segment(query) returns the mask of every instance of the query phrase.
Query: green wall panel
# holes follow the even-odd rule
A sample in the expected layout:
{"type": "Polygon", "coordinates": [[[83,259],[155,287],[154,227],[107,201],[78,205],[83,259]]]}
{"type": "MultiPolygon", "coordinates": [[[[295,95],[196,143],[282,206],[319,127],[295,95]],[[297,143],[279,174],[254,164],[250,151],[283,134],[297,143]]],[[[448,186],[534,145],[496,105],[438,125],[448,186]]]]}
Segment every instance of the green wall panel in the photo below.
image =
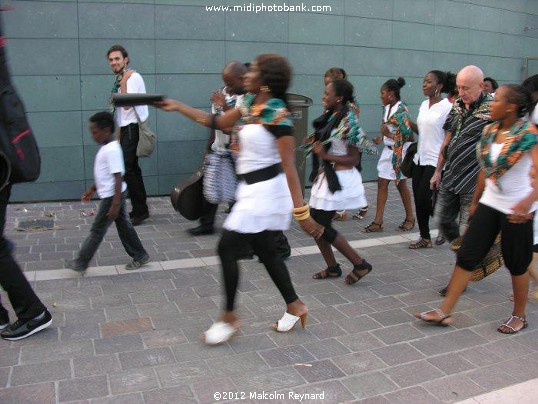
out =
{"type": "MultiPolygon", "coordinates": [[[[475,64],[502,83],[520,81],[524,57],[537,54],[538,30],[525,28],[538,26],[538,1],[532,0],[288,0],[290,6],[330,5],[333,10],[321,12],[206,12],[204,3],[197,0],[64,0],[35,1],[13,0],[14,10],[3,14],[10,62],[15,84],[22,96],[43,154],[43,173],[38,183],[15,186],[14,200],[77,199],[93,177],[93,158],[97,149],[88,132],[87,120],[94,112],[109,109],[109,95],[114,78],[105,55],[111,44],[123,44],[129,52],[132,67],[143,75],[148,92],[163,93],[207,111],[211,92],[222,86],[221,71],[228,60],[250,61],[260,53],[278,53],[288,57],[294,72],[290,91],[310,97],[314,103],[309,112],[309,123],[322,112],[323,74],[329,66],[343,66],[355,87],[361,110],[360,123],[371,136],[377,135],[381,118],[379,88],[389,78],[403,76],[407,82],[401,93],[415,119],[422,97],[422,77],[431,69],[456,72],[467,64],[475,64]]],[[[187,177],[200,165],[209,130],[179,115],[150,109],[150,122],[158,137],[157,150],[151,158],[140,160],[149,194],[168,194],[178,179],[187,177]]],[[[376,179],[376,157],[364,156],[363,179],[376,179]]],[[[245,1],[221,0],[216,5],[246,5],[245,1]]]]}

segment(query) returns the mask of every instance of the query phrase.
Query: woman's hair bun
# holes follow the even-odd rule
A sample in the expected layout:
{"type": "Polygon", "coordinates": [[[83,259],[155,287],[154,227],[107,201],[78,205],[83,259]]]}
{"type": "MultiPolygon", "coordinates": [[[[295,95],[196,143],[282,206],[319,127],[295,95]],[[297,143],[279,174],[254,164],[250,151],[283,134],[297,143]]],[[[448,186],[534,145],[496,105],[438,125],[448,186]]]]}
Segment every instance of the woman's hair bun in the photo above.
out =
{"type": "Polygon", "coordinates": [[[406,83],[405,79],[402,77],[398,77],[396,80],[400,87],[400,88],[404,86],[406,83]]]}

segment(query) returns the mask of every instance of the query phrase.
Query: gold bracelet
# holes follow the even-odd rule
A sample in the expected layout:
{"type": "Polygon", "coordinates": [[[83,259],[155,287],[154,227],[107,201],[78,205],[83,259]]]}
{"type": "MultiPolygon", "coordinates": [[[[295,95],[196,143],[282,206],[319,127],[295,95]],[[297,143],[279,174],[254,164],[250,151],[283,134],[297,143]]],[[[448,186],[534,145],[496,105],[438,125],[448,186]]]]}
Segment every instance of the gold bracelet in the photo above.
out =
{"type": "Polygon", "coordinates": [[[299,221],[303,221],[309,218],[310,216],[310,211],[308,211],[300,215],[294,216],[295,220],[299,221]]]}
{"type": "Polygon", "coordinates": [[[301,214],[305,212],[310,210],[310,208],[309,204],[306,204],[301,207],[295,208],[293,208],[293,211],[294,215],[297,214],[301,214]]]}

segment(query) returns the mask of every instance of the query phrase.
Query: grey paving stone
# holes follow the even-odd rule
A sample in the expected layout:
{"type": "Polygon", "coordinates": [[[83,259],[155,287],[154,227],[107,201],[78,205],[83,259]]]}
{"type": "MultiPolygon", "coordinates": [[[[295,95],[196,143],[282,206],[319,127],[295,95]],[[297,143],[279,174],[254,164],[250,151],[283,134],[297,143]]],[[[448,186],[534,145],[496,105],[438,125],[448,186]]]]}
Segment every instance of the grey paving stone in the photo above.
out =
{"type": "Polygon", "coordinates": [[[407,389],[399,390],[396,392],[385,394],[384,396],[390,403],[397,404],[436,404],[439,402],[437,398],[428,393],[424,388],[419,386],[415,386],[407,389]]]}
{"type": "Polygon", "coordinates": [[[513,339],[502,339],[497,341],[489,343],[483,346],[486,350],[493,354],[504,353],[509,353],[508,358],[504,355],[505,359],[510,359],[514,359],[519,357],[528,355],[536,351],[527,346],[521,344],[513,339]]]}
{"type": "Polygon", "coordinates": [[[192,384],[192,388],[197,398],[200,403],[207,403],[215,401],[214,393],[231,392],[237,392],[238,389],[229,378],[212,378],[210,383],[205,381],[197,382],[192,384]]]}
{"type": "Polygon", "coordinates": [[[56,392],[54,383],[42,383],[33,385],[14,387],[12,388],[0,389],[0,402],[5,403],[14,403],[37,404],[49,404],[56,403],[56,392]]]}
{"type": "Polygon", "coordinates": [[[317,299],[325,305],[330,306],[331,306],[348,303],[348,301],[335,292],[330,293],[320,294],[316,295],[316,299],[317,299]]]}
{"type": "Polygon", "coordinates": [[[154,370],[149,368],[142,368],[128,371],[110,374],[109,378],[111,393],[115,395],[122,394],[147,391],[158,388],[160,387],[154,370]]]}
{"type": "MultiPolygon", "coordinates": [[[[402,294],[404,294],[408,292],[408,290],[397,284],[384,284],[382,285],[375,285],[370,287],[371,290],[382,296],[396,296],[402,294]]],[[[401,301],[400,304],[401,306],[401,301]]]]}
{"type": "Polygon", "coordinates": [[[14,366],[13,369],[11,379],[11,385],[14,386],[39,383],[67,379],[71,378],[71,367],[68,360],[61,360],[63,361],[45,362],[41,362],[36,364],[32,364],[19,366],[14,366]]]}
{"type": "Polygon", "coordinates": [[[146,404],[146,403],[141,393],[132,393],[134,394],[117,395],[113,396],[109,396],[101,398],[92,399],[90,400],[91,404],[146,404]]]}
{"type": "Polygon", "coordinates": [[[404,363],[418,360],[424,358],[424,355],[418,351],[413,347],[406,343],[387,346],[370,351],[386,363],[391,366],[398,365],[404,363]]]}
{"type": "Polygon", "coordinates": [[[90,298],[86,297],[81,297],[77,298],[71,298],[67,299],[63,298],[55,302],[56,304],[55,311],[69,313],[84,311],[85,310],[90,311],[91,307],[90,298]]]}
{"type": "Polygon", "coordinates": [[[354,394],[356,398],[361,399],[389,392],[396,390],[399,387],[387,377],[387,376],[380,372],[373,372],[371,373],[352,376],[342,380],[342,382],[349,391],[354,394]]]}
{"type": "Polygon", "coordinates": [[[121,371],[121,367],[118,359],[116,355],[99,355],[93,356],[73,359],[74,377],[84,377],[101,375],[112,374],[121,371]]]}
{"type": "Polygon", "coordinates": [[[356,317],[375,312],[375,310],[362,302],[354,302],[356,303],[351,303],[337,306],[336,309],[347,317],[356,317]]]}
{"type": "Polygon", "coordinates": [[[143,345],[141,337],[138,335],[127,335],[123,336],[110,337],[98,339],[94,341],[95,345],[95,351],[97,355],[104,354],[109,354],[121,352],[125,352],[139,350],[143,349],[143,345]]]}
{"type": "Polygon", "coordinates": [[[390,368],[383,372],[401,387],[408,387],[438,378],[444,375],[442,372],[425,360],[418,361],[390,368]]]}
{"type": "Polygon", "coordinates": [[[241,353],[248,352],[264,350],[277,347],[276,345],[267,335],[263,334],[257,334],[259,335],[242,336],[234,338],[233,344],[231,344],[232,349],[237,353],[241,353]]]}
{"type": "Polygon", "coordinates": [[[184,362],[214,358],[232,355],[235,353],[229,345],[222,345],[213,347],[209,347],[204,343],[199,341],[197,342],[184,344],[172,346],[172,350],[178,362],[184,362]]]}
{"type": "Polygon", "coordinates": [[[538,354],[532,354],[530,355],[510,360],[502,363],[502,369],[508,374],[516,379],[520,382],[532,379],[538,377],[538,354]]]}
{"type": "Polygon", "coordinates": [[[40,345],[23,347],[21,349],[20,363],[25,364],[46,362],[62,360],[66,360],[74,358],[89,356],[94,354],[93,346],[91,341],[70,341],[68,342],[58,342],[40,345]]]}
{"type": "Polygon", "coordinates": [[[364,315],[359,317],[351,318],[345,318],[334,322],[350,334],[357,333],[371,330],[383,327],[381,324],[374,320],[368,315],[364,315]]]}
{"type": "Polygon", "coordinates": [[[182,344],[187,342],[187,339],[183,333],[179,330],[156,330],[147,332],[141,334],[144,344],[149,348],[153,348],[160,347],[177,345],[182,344]]]}
{"type": "Polygon", "coordinates": [[[324,308],[309,309],[308,317],[313,317],[320,322],[329,321],[335,321],[339,319],[343,319],[347,317],[334,307],[322,307],[324,308]]]}
{"type": "Polygon", "coordinates": [[[427,337],[421,340],[411,342],[412,345],[427,356],[445,353],[456,350],[484,344],[486,340],[470,330],[464,329],[444,334],[427,337]]]}
{"type": "Polygon", "coordinates": [[[511,385],[516,384],[521,382],[520,380],[516,379],[508,374],[503,370],[503,366],[499,366],[498,364],[487,367],[479,368],[468,373],[469,378],[479,385],[483,387],[489,391],[499,389],[511,385]]]}
{"type": "Polygon", "coordinates": [[[365,351],[384,346],[383,342],[367,332],[357,334],[344,336],[342,337],[337,337],[337,340],[354,352],[365,351]]]}
{"type": "Polygon", "coordinates": [[[93,297],[102,296],[102,288],[98,285],[82,285],[76,288],[72,288],[63,290],[63,295],[66,299],[70,298],[87,297],[93,297]]]}
{"type": "Polygon", "coordinates": [[[314,361],[315,357],[310,354],[304,347],[300,346],[291,346],[287,347],[277,348],[265,351],[259,353],[268,364],[272,367],[277,367],[287,365],[292,365],[296,363],[302,363],[314,361]]]}
{"type": "Polygon", "coordinates": [[[115,295],[109,295],[93,297],[91,299],[91,303],[93,308],[99,309],[108,308],[118,306],[128,306],[133,304],[130,298],[129,294],[117,294],[115,295]]]}
{"type": "Polygon", "coordinates": [[[61,402],[87,399],[108,396],[109,392],[106,376],[93,376],[95,377],[82,378],[60,381],[58,387],[58,394],[60,403],[61,402]]]}
{"type": "Polygon", "coordinates": [[[538,350],[538,330],[528,330],[530,331],[525,330],[525,332],[518,333],[512,340],[517,342],[525,346],[534,350],[538,350]]]}
{"type": "Polygon", "coordinates": [[[65,326],[72,326],[74,327],[82,325],[93,325],[106,322],[106,319],[103,310],[86,310],[91,308],[89,307],[84,307],[74,312],[70,311],[65,313],[65,326]]]}
{"type": "Polygon", "coordinates": [[[345,354],[350,353],[349,349],[336,339],[332,338],[333,339],[326,339],[322,341],[312,342],[303,344],[304,348],[305,348],[313,355],[318,359],[323,359],[345,354]]]}
{"type": "Polygon", "coordinates": [[[19,347],[15,348],[9,348],[5,347],[7,348],[0,349],[0,367],[4,367],[16,365],[19,363],[20,350],[21,350],[19,347]]]}
{"type": "Polygon", "coordinates": [[[346,335],[347,332],[330,320],[329,322],[325,322],[317,324],[311,325],[308,328],[309,332],[310,332],[318,338],[322,340],[329,338],[346,335]]]}
{"type": "Polygon", "coordinates": [[[291,365],[277,369],[267,369],[255,372],[249,372],[243,375],[230,376],[232,380],[237,387],[238,391],[250,392],[273,391],[296,386],[301,385],[305,383],[305,379],[299,375],[296,368],[295,370],[291,365]]]}
{"type": "Polygon", "coordinates": [[[501,362],[505,359],[500,356],[487,350],[484,347],[478,346],[468,349],[467,349],[458,353],[462,358],[470,362],[476,367],[485,367],[497,363],[501,362]]]}
{"type": "Polygon", "coordinates": [[[139,314],[137,308],[134,306],[118,306],[114,307],[106,308],[105,309],[106,322],[102,322],[105,324],[110,322],[114,322],[130,320],[138,318],[139,314]]]}
{"type": "Polygon", "coordinates": [[[198,360],[200,361],[185,362],[177,364],[162,366],[154,368],[162,387],[169,387],[197,382],[201,380],[208,380],[214,377],[206,362],[198,360]]]}
{"type": "Polygon", "coordinates": [[[150,404],[155,404],[170,403],[174,402],[179,403],[196,403],[198,402],[190,388],[187,386],[177,386],[179,387],[174,387],[145,392],[144,397],[145,403],[150,404]]]}
{"type": "Polygon", "coordinates": [[[292,346],[306,343],[319,340],[308,330],[308,324],[305,329],[296,326],[292,331],[283,333],[272,331],[267,334],[273,341],[277,346],[281,347],[292,346]]]}
{"type": "Polygon", "coordinates": [[[343,372],[328,359],[324,359],[324,360],[308,363],[312,366],[304,366],[296,365],[295,368],[298,373],[308,382],[311,383],[326,380],[336,379],[345,376],[343,372]]]}
{"type": "MultiPolygon", "coordinates": [[[[168,290],[164,292],[167,300],[171,301],[175,301],[192,298],[196,298],[197,296],[193,289],[191,288],[179,288],[181,289],[176,289],[168,290]]],[[[139,302],[142,303],[154,303],[152,302],[139,302]]],[[[158,293],[163,293],[161,292],[155,292],[158,293]]]]}
{"type": "Polygon", "coordinates": [[[86,325],[82,325],[62,327],[59,329],[60,333],[60,340],[63,341],[86,340],[98,338],[100,337],[100,330],[98,325],[94,324],[86,325]]]}
{"type": "Polygon", "coordinates": [[[331,358],[334,363],[348,375],[352,375],[359,374],[388,367],[381,359],[369,351],[361,352],[339,356],[335,356],[331,358]]]}
{"type": "Polygon", "coordinates": [[[422,385],[428,392],[442,401],[449,402],[453,402],[463,400],[467,398],[482,394],[485,390],[467,377],[464,373],[455,375],[427,382],[422,385]]]}
{"type": "Polygon", "coordinates": [[[395,297],[391,296],[384,296],[381,297],[364,301],[364,303],[373,308],[377,311],[382,311],[399,308],[402,306],[402,302],[395,297]]]}
{"type": "Polygon", "coordinates": [[[476,368],[472,363],[465,359],[457,353],[451,353],[447,354],[428,359],[429,362],[448,375],[455,374],[470,370],[476,368]]]}
{"type": "Polygon", "coordinates": [[[388,326],[410,322],[416,320],[402,309],[398,308],[399,309],[393,309],[369,314],[369,316],[379,323],[384,326],[388,326]]]}
{"type": "Polygon", "coordinates": [[[402,324],[370,331],[374,335],[386,344],[392,344],[416,339],[420,338],[424,336],[424,334],[415,328],[408,324],[402,324]]]}
{"type": "Polygon", "coordinates": [[[176,362],[173,354],[170,348],[166,347],[157,348],[149,349],[137,352],[123,352],[119,354],[119,359],[123,370],[128,370],[143,367],[156,366],[175,363],[176,362]]]}

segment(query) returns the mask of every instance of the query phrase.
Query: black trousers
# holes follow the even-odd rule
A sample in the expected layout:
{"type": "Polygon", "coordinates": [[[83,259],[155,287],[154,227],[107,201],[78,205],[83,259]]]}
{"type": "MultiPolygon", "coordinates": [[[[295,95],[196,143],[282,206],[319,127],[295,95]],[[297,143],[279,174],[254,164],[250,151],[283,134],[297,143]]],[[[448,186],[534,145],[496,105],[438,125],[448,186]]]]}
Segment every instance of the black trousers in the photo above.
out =
{"type": "Polygon", "coordinates": [[[412,183],[416,215],[420,233],[420,238],[431,240],[429,224],[429,218],[433,215],[432,196],[433,191],[430,188],[430,181],[435,171],[435,167],[428,165],[422,166],[417,164],[413,170],[412,183]]]}
{"type": "Polygon", "coordinates": [[[328,211],[311,208],[310,211],[311,217],[318,223],[322,225],[325,229],[322,238],[329,243],[332,244],[338,235],[338,233],[332,226],[332,222],[336,211],[328,211]]]}
{"type": "Polygon", "coordinates": [[[124,179],[127,185],[129,196],[131,200],[133,216],[138,217],[149,213],[146,201],[146,192],[141,170],[136,153],[139,137],[139,125],[134,123],[121,128],[120,142],[123,153],[125,168],[125,172],[124,179]]]}
{"type": "Polygon", "coordinates": [[[457,265],[466,270],[471,271],[479,265],[490,249],[500,231],[501,233],[501,249],[505,264],[511,274],[515,276],[524,274],[532,260],[533,250],[533,219],[521,224],[509,223],[505,214],[484,204],[479,204],[464,236],[463,242],[457,254],[457,265]]]}
{"type": "Polygon", "coordinates": [[[216,215],[218,208],[218,204],[214,204],[209,202],[204,198],[203,208],[202,210],[203,212],[201,217],[200,218],[200,223],[202,226],[213,227],[214,225],[216,215]]]}
{"type": "Polygon", "coordinates": [[[225,311],[233,311],[239,278],[238,258],[243,254],[244,246],[250,244],[254,251],[266,268],[271,278],[279,290],[286,303],[289,304],[299,299],[294,289],[286,266],[283,260],[277,252],[277,231],[265,231],[258,233],[239,233],[234,231],[224,230],[218,245],[218,252],[221,262],[226,294],[226,298],[225,311]]]}
{"type": "MultiPolygon", "coordinates": [[[[11,186],[8,185],[0,191],[0,285],[5,291],[19,320],[29,320],[41,314],[46,308],[35,293],[23,272],[12,256],[11,248],[8,241],[4,236],[4,231],[6,220],[6,212],[9,199],[11,186]]],[[[5,312],[5,309],[0,303],[0,311],[5,312]]]]}

